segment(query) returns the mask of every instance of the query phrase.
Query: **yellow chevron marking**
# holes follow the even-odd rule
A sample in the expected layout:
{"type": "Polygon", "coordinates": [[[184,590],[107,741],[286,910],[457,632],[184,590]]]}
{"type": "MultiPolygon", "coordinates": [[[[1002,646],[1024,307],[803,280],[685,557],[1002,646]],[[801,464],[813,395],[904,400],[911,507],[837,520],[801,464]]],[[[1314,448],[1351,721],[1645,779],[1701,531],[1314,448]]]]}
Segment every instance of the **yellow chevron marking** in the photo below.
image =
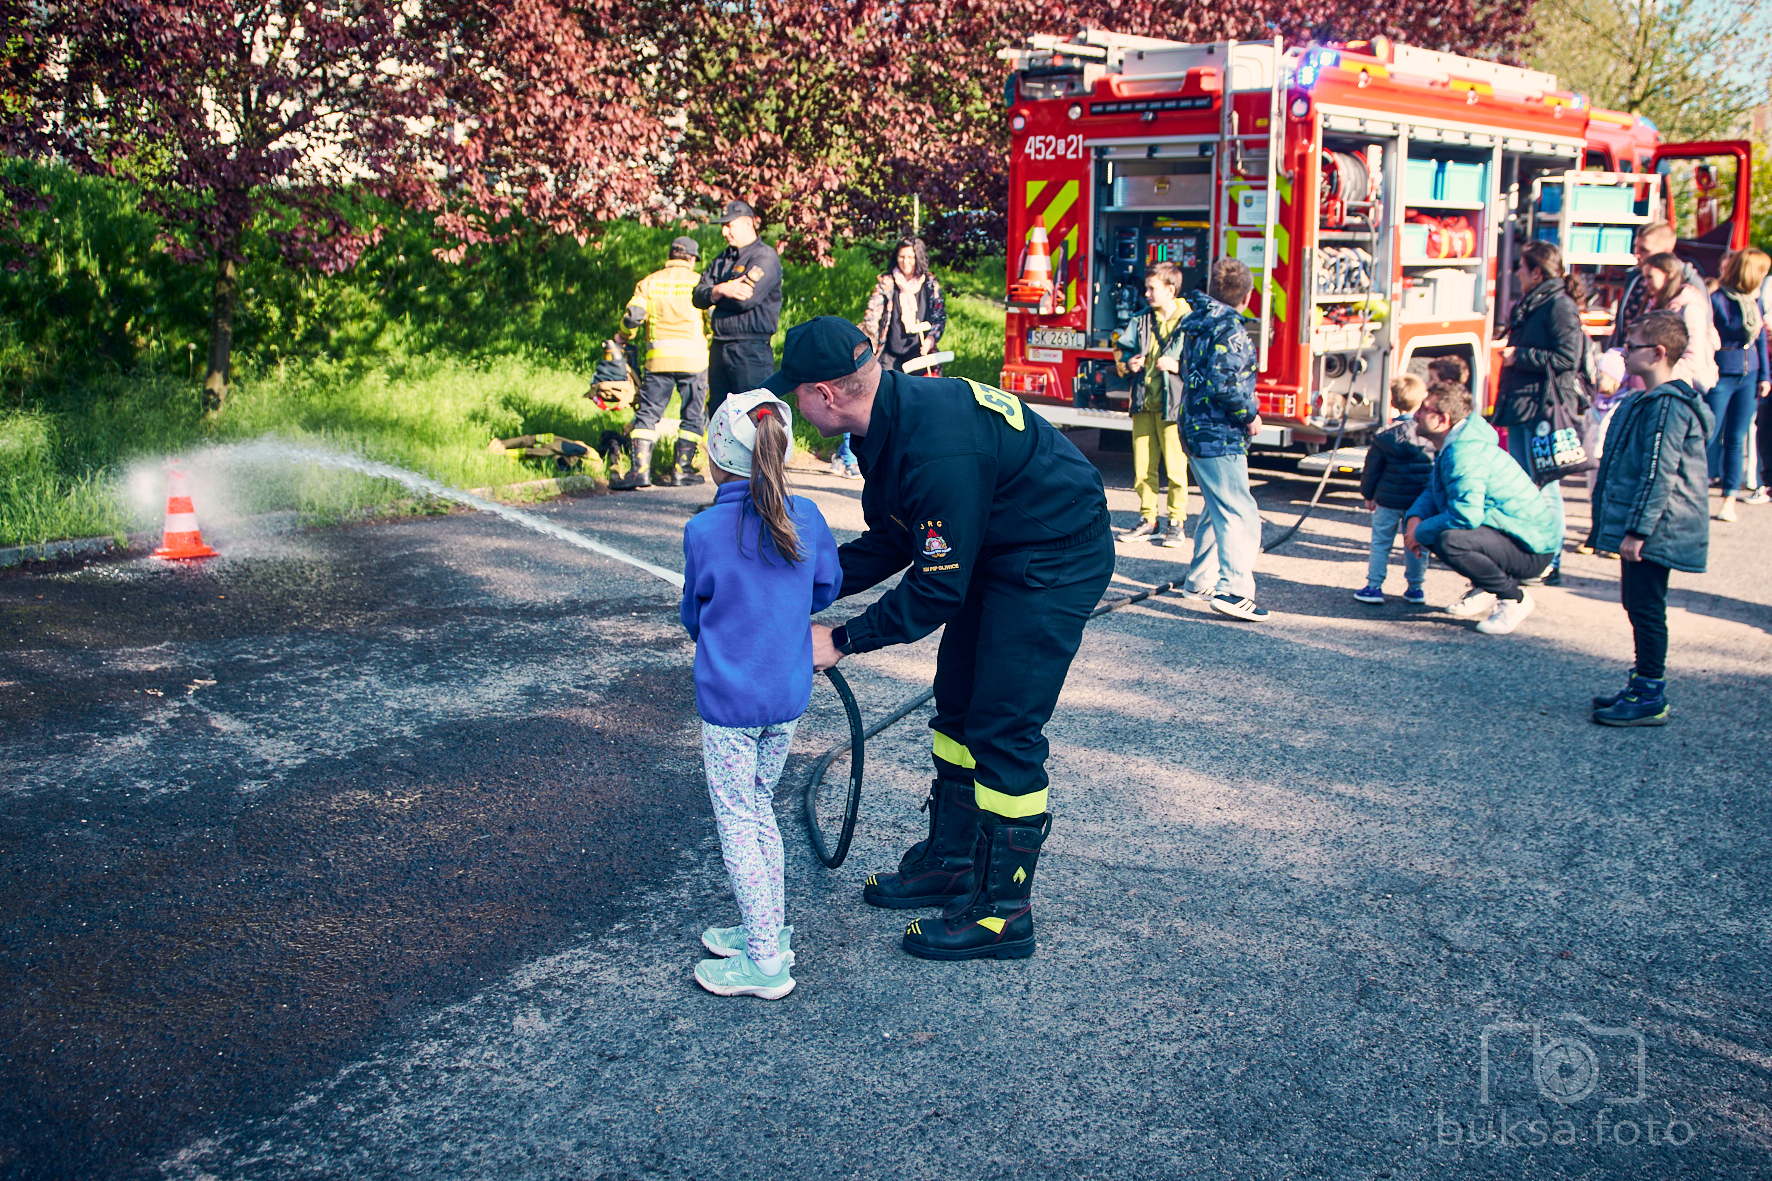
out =
{"type": "Polygon", "coordinates": [[[1074,259],[1076,251],[1078,235],[1078,227],[1074,224],[1064,238],[1064,245],[1067,253],[1067,257],[1074,259]]]}
{"type": "Polygon", "coordinates": [[[1001,933],[1006,923],[1004,919],[992,916],[983,918],[978,921],[978,925],[986,928],[997,934],[1001,933]]]}
{"type": "Polygon", "coordinates": [[[1283,204],[1291,204],[1293,190],[1291,180],[1282,174],[1276,174],[1275,183],[1283,204]]]}
{"type": "Polygon", "coordinates": [[[1040,181],[1027,181],[1027,208],[1032,209],[1037,197],[1049,182],[1042,180],[1040,181]]]}
{"type": "Polygon", "coordinates": [[[1023,883],[1028,879],[1024,868],[1018,867],[1012,878],[1014,884],[1019,885],[1023,883]]]}
{"type": "Polygon", "coordinates": [[[1279,265],[1285,265],[1289,262],[1290,244],[1290,234],[1284,226],[1276,222],[1275,229],[1276,255],[1279,265]]]}
{"type": "Polygon", "coordinates": [[[1288,318],[1287,295],[1277,278],[1270,278],[1270,285],[1271,296],[1270,306],[1276,319],[1280,322],[1286,322],[1288,318]]]}
{"type": "Polygon", "coordinates": [[[1059,222],[1075,202],[1080,192],[1079,181],[1072,180],[1064,183],[1044,211],[1044,216],[1049,229],[1056,227],[1059,222]]]}
{"type": "Polygon", "coordinates": [[[1077,307],[1077,280],[1073,279],[1067,285],[1066,309],[1074,311],[1077,307]]]}

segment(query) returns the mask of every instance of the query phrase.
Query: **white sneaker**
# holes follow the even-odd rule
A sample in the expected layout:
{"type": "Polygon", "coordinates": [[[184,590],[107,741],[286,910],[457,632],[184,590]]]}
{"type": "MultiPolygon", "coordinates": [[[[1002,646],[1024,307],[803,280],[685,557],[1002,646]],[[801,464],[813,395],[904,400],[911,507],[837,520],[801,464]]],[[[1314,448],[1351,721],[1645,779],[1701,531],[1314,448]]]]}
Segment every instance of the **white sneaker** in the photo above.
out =
{"type": "Polygon", "coordinates": [[[1723,522],[1734,522],[1738,519],[1735,510],[1735,501],[1733,497],[1724,497],[1714,519],[1723,522]]]}
{"type": "Polygon", "coordinates": [[[1448,613],[1463,618],[1475,617],[1491,610],[1496,601],[1496,596],[1492,593],[1471,587],[1463,597],[1445,608],[1448,613]]]}
{"type": "Polygon", "coordinates": [[[1772,497],[1765,486],[1754,490],[1742,503],[1760,505],[1772,503],[1772,497]]]}
{"type": "Polygon", "coordinates": [[[1491,635],[1503,635],[1511,633],[1536,606],[1529,593],[1522,591],[1522,598],[1517,601],[1498,598],[1491,614],[1477,625],[1476,631],[1491,635]]]}

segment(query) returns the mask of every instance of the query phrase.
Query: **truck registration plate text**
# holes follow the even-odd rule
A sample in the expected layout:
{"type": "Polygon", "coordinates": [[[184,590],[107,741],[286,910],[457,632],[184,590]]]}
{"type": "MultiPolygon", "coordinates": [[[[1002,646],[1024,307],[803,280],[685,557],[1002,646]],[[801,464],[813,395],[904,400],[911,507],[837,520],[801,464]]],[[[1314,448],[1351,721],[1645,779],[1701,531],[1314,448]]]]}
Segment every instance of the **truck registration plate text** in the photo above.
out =
{"type": "Polygon", "coordinates": [[[1038,347],[1067,349],[1081,349],[1086,347],[1086,337],[1082,332],[1071,329],[1035,328],[1028,331],[1026,344],[1031,348],[1038,347]]]}

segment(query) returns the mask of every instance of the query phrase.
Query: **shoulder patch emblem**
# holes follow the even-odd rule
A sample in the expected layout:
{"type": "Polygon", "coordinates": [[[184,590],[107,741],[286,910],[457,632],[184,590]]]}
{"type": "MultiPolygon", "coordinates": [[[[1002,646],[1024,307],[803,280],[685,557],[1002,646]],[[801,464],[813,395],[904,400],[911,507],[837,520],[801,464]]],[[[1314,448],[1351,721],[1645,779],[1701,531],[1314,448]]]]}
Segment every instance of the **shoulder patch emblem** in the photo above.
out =
{"type": "Polygon", "coordinates": [[[943,521],[931,519],[919,523],[918,532],[922,534],[921,551],[925,558],[936,559],[944,557],[951,552],[951,547],[939,531],[943,526],[943,521]]]}
{"type": "Polygon", "coordinates": [[[1022,403],[1018,398],[998,388],[985,385],[967,377],[966,382],[973,392],[976,401],[982,406],[1003,416],[1010,426],[1019,431],[1025,429],[1022,403]]]}

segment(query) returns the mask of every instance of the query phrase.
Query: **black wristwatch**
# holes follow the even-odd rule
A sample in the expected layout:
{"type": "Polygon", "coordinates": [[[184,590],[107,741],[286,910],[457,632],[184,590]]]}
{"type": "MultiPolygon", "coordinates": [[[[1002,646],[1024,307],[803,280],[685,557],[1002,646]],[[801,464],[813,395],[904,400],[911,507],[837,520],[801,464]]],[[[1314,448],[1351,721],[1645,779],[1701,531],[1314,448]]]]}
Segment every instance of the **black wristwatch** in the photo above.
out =
{"type": "Polygon", "coordinates": [[[853,649],[849,641],[846,625],[839,625],[831,630],[830,638],[833,645],[838,652],[844,655],[853,654],[853,649]]]}

